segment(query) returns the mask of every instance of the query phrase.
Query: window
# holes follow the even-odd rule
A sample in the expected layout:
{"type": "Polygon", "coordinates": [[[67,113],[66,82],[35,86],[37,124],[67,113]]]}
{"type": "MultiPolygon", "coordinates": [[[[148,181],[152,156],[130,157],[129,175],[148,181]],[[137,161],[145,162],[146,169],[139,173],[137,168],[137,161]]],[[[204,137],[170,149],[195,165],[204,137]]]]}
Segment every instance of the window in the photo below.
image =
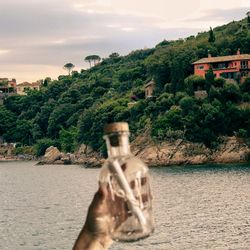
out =
{"type": "Polygon", "coordinates": [[[241,68],[244,69],[248,68],[248,61],[247,60],[243,60],[242,62],[241,60],[241,68]]]}
{"type": "Polygon", "coordinates": [[[219,69],[223,69],[226,68],[226,64],[224,63],[219,63],[218,66],[219,69]]]}
{"type": "Polygon", "coordinates": [[[197,69],[201,70],[205,68],[204,67],[203,65],[199,65],[198,64],[197,69]]]}
{"type": "Polygon", "coordinates": [[[237,73],[235,72],[223,72],[225,73],[221,73],[220,76],[221,77],[227,79],[237,79],[237,73]]]}

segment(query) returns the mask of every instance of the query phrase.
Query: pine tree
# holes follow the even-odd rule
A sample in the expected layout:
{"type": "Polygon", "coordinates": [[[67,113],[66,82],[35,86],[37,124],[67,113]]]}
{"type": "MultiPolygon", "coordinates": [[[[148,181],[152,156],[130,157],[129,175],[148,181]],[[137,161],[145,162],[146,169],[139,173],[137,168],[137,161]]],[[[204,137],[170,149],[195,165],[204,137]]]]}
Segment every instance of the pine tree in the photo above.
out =
{"type": "Polygon", "coordinates": [[[208,42],[210,43],[214,43],[215,41],[215,36],[212,28],[210,26],[209,35],[208,42]]]}
{"type": "Polygon", "coordinates": [[[210,67],[206,74],[205,75],[206,82],[205,84],[205,88],[208,92],[209,91],[212,84],[214,84],[215,78],[215,76],[212,68],[210,67]]]}
{"type": "Polygon", "coordinates": [[[250,12],[247,12],[247,28],[250,29],[250,12]]]}
{"type": "Polygon", "coordinates": [[[69,76],[70,74],[72,70],[72,69],[76,66],[71,63],[68,63],[64,65],[63,68],[68,71],[69,76]]]}

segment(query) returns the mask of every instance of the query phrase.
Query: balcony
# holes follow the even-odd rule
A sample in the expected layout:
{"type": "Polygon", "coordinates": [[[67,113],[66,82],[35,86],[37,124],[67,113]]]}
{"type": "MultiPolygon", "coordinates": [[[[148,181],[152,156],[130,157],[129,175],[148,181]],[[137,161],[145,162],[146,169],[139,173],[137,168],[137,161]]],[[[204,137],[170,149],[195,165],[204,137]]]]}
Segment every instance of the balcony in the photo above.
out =
{"type": "Polygon", "coordinates": [[[217,71],[220,70],[218,71],[225,70],[237,70],[237,67],[223,67],[219,68],[213,68],[212,67],[213,71],[217,71]]]}

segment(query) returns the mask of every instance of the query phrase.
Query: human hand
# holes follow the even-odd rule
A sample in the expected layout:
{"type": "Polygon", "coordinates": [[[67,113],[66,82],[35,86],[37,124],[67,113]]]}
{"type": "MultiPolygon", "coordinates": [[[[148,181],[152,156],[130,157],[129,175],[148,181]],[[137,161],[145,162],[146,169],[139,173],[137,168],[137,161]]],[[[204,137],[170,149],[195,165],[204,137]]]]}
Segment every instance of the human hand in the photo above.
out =
{"type": "Polygon", "coordinates": [[[112,240],[109,234],[118,227],[122,222],[126,220],[128,213],[127,214],[128,209],[124,199],[115,195],[112,196],[109,186],[100,185],[99,189],[96,193],[91,204],[90,204],[85,224],[77,239],[73,248],[73,250],[102,250],[107,249],[112,244],[112,240]]]}

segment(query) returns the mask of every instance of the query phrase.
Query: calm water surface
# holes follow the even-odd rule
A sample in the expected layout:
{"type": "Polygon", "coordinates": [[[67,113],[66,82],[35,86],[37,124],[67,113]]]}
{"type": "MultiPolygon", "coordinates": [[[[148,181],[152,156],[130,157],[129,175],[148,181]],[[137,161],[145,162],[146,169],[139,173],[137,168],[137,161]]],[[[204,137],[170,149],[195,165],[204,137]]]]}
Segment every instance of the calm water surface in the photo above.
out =
{"type": "MultiPolygon", "coordinates": [[[[114,243],[111,250],[125,250],[142,249],[146,250],[163,249],[192,249],[250,249],[250,164],[247,165],[171,167],[151,169],[154,199],[154,212],[156,223],[155,233],[147,239],[133,243],[114,243]]],[[[71,249],[74,241],[83,225],[88,206],[97,187],[98,169],[85,169],[78,166],[34,166],[35,162],[12,162],[6,163],[0,162],[0,249],[22,250],[30,250],[71,249]]]]}

